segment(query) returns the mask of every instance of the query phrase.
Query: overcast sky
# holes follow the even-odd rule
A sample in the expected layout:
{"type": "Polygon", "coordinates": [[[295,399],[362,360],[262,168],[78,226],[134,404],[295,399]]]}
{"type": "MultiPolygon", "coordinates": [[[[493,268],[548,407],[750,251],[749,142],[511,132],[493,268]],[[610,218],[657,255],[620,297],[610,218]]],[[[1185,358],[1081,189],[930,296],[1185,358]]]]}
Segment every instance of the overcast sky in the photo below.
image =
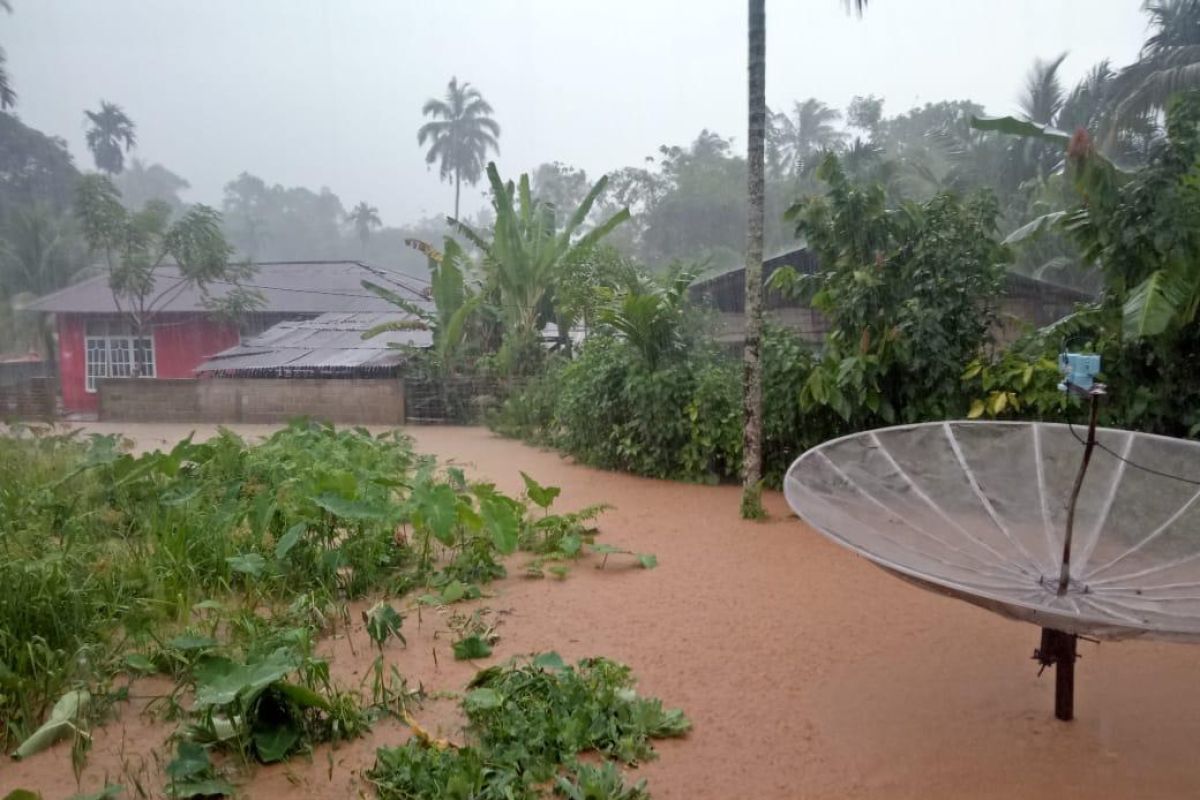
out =
{"type": "MultiPolygon", "coordinates": [[[[554,159],[582,167],[594,178],[606,170],[639,163],[662,143],[684,144],[707,126],[745,146],[745,0],[205,0],[12,0],[14,14],[0,21],[0,33],[24,122],[67,140],[81,167],[93,167],[83,142],[83,108],[96,108],[101,98],[121,104],[137,124],[140,159],[164,164],[192,183],[186,200],[219,204],[223,184],[247,170],[272,183],[332,188],[347,207],[363,199],[379,207],[387,225],[447,211],[454,192],[427,168],[415,136],[425,98],[441,94],[452,74],[477,86],[492,104],[502,127],[500,169],[507,176],[554,159]]],[[[886,114],[940,99],[975,99],[994,113],[1011,112],[1032,59],[1070,52],[1061,74],[1072,82],[1102,57],[1121,65],[1133,60],[1146,31],[1140,0],[874,0],[861,20],[847,14],[841,0],[768,0],[767,98],[775,109],[812,95],[841,108],[856,94],[882,95],[886,114]]],[[[482,203],[476,190],[464,195],[464,212],[482,203]]]]}

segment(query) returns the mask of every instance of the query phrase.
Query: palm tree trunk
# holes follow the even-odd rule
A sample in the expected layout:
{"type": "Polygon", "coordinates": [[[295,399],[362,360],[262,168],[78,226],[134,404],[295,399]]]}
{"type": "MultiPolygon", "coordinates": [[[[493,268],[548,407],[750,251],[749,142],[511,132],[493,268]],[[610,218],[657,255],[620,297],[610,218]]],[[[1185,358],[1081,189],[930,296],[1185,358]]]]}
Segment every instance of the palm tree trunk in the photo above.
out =
{"type": "Polygon", "coordinates": [[[459,218],[460,180],[460,173],[457,168],[455,171],[455,195],[454,218],[457,222],[459,218]]]}
{"type": "Polygon", "coordinates": [[[761,503],[763,394],[761,355],[763,288],[764,182],[765,118],[765,0],[748,0],[748,80],[749,98],[748,121],[748,206],[747,249],[745,273],[745,334],[743,388],[744,439],[743,456],[743,487],[741,510],[742,518],[759,518],[765,515],[761,503]]]}

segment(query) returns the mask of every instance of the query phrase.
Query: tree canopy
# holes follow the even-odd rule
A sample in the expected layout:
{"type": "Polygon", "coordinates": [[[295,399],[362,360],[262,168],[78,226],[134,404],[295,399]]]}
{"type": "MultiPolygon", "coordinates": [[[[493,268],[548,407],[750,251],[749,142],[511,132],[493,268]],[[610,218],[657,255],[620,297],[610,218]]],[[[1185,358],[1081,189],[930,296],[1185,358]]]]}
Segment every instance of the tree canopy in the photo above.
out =
{"type": "Polygon", "coordinates": [[[93,155],[97,168],[111,176],[121,173],[124,168],[124,154],[135,146],[136,140],[135,125],[119,105],[101,100],[99,111],[85,111],[85,117],[89,124],[86,134],[86,142],[93,155]]]}
{"type": "Polygon", "coordinates": [[[448,83],[444,99],[429,99],[422,108],[423,115],[432,118],[417,130],[418,145],[430,144],[426,154],[426,164],[439,164],[439,174],[444,181],[453,180],[455,191],[454,218],[459,219],[460,184],[465,181],[469,185],[475,185],[481,179],[488,151],[499,152],[498,138],[500,134],[500,126],[492,117],[493,109],[478,90],[466,81],[460,84],[455,76],[448,83]]]}

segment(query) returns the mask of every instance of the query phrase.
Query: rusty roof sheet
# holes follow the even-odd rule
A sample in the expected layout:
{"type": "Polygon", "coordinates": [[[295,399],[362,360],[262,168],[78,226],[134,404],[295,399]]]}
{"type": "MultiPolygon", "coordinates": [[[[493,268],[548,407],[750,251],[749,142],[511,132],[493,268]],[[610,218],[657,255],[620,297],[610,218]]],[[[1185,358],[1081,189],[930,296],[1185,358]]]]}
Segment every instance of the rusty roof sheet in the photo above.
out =
{"type": "Polygon", "coordinates": [[[295,370],[352,370],[356,368],[386,368],[399,366],[407,357],[406,347],[426,348],[432,345],[432,333],[423,329],[389,331],[368,339],[362,338],[363,333],[379,325],[400,322],[417,322],[411,314],[393,311],[389,312],[348,313],[344,312],[326,313],[312,319],[281,322],[260,334],[214,356],[196,368],[196,372],[217,372],[295,370]]]}

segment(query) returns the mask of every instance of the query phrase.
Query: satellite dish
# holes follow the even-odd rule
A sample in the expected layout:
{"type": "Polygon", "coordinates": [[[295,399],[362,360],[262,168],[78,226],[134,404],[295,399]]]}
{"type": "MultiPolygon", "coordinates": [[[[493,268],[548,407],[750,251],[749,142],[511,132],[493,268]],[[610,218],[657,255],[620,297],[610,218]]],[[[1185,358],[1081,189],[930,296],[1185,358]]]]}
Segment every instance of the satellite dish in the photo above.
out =
{"type": "Polygon", "coordinates": [[[1034,655],[1057,672],[1056,714],[1067,720],[1073,715],[1073,677],[1076,635],[1110,640],[1138,637],[1200,642],[1200,482],[1176,476],[1200,475],[1200,443],[1120,430],[1095,428],[1097,448],[1085,474],[1080,469],[1085,440],[1065,424],[964,421],[898,426],[846,436],[815,447],[796,460],[785,477],[785,494],[793,511],[821,533],[897,575],[925,588],[1043,627],[1042,647],[1034,655]],[[1074,514],[1069,580],[1060,584],[1073,485],[1082,474],[1074,514]]]}

